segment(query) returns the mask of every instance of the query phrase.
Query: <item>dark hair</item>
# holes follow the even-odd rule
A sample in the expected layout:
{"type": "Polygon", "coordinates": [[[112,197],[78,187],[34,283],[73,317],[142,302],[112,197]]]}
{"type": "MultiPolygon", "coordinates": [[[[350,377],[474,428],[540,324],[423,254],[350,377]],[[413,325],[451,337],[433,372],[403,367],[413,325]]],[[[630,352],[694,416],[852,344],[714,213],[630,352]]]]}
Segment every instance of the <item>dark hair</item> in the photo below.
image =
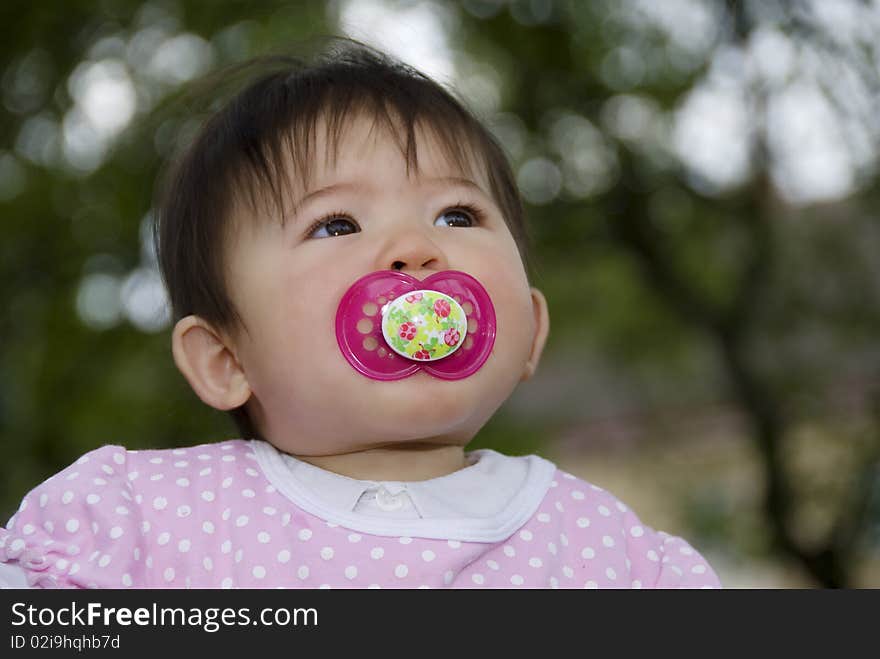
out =
{"type": "MultiPolygon", "coordinates": [[[[224,268],[231,207],[239,202],[276,211],[265,216],[284,218],[286,181],[297,180],[307,186],[312,173],[316,126],[320,120],[326,121],[328,154],[334,161],[346,119],[364,114],[390,131],[406,159],[407,171],[418,170],[416,128],[429,128],[449,159],[467,172],[474,156],[487,171],[491,194],[500,208],[528,271],[528,250],[523,207],[507,157],[493,136],[453,94],[415,69],[360,43],[346,39],[333,39],[331,47],[320,52],[310,61],[291,55],[263,56],[215,74],[203,84],[204,89],[219,91],[222,85],[243,78],[246,85],[209,117],[189,146],[166,171],[158,190],[154,236],[160,267],[169,297],[174,322],[194,313],[221,330],[245,327],[228,294],[224,268]],[[291,162],[294,172],[286,171],[291,162]]],[[[230,412],[242,436],[259,436],[243,406],[230,412]]]]}

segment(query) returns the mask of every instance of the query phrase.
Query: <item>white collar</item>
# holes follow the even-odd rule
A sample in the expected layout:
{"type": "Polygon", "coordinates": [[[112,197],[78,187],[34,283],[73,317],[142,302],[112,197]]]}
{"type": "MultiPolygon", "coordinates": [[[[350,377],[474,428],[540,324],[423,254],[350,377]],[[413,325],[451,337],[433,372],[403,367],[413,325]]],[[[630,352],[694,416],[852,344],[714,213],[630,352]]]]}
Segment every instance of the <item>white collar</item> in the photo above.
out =
{"type": "Polygon", "coordinates": [[[257,460],[270,482],[296,505],[325,520],[361,532],[385,536],[406,536],[482,542],[495,542],[508,537],[528,520],[543,500],[556,470],[555,464],[537,456],[508,457],[486,448],[466,453],[468,466],[451,474],[437,478],[412,482],[355,480],[311,465],[279,451],[269,443],[261,440],[250,440],[257,460]],[[378,518],[356,511],[357,505],[364,493],[381,486],[393,495],[405,490],[419,514],[417,519],[378,518]]]}

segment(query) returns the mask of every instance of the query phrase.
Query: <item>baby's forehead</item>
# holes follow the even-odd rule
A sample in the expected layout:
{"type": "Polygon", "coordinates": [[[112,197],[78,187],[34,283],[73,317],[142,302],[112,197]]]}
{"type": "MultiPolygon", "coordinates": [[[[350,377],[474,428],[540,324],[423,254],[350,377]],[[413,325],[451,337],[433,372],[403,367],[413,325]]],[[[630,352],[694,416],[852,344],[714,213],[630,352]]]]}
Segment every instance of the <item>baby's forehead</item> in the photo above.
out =
{"type": "Polygon", "coordinates": [[[407,177],[415,184],[426,181],[471,180],[488,193],[488,173],[484,158],[469,142],[463,132],[452,149],[449,134],[426,122],[414,123],[409,138],[405,129],[396,124],[387,124],[361,114],[335,129],[322,118],[316,122],[309,164],[288,179],[293,193],[300,196],[315,188],[333,184],[341,180],[370,178],[378,156],[388,163],[405,166],[407,177]]]}

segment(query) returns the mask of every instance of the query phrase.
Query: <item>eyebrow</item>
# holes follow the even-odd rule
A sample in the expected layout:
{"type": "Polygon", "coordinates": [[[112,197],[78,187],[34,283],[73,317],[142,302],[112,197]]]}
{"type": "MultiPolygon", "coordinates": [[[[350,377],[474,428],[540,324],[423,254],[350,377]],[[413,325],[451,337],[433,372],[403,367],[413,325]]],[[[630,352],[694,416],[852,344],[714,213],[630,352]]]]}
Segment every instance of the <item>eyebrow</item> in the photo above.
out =
{"type": "MultiPolygon", "coordinates": [[[[360,182],[354,181],[352,182],[340,182],[329,185],[310,192],[293,204],[291,216],[295,216],[305,204],[316,199],[334,194],[335,193],[347,190],[369,190],[372,186],[360,182]]],[[[435,186],[439,185],[448,184],[469,188],[488,196],[486,192],[475,182],[466,178],[455,176],[449,176],[424,179],[420,180],[424,183],[435,186]]]]}

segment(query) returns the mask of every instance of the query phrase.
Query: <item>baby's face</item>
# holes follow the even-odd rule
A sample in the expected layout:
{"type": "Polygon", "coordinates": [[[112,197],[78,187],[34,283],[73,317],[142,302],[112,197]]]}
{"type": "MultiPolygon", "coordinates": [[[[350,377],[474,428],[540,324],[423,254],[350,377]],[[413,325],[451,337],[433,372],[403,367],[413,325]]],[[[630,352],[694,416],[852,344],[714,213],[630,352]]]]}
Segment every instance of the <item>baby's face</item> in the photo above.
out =
{"type": "Polygon", "coordinates": [[[250,386],[249,412],[266,439],[285,452],[305,456],[332,455],[408,442],[465,445],[508,396],[523,377],[532,352],[536,326],[533,298],[516,244],[496,203],[492,200],[484,171],[478,177],[451,167],[427,132],[418,136],[419,174],[407,176],[405,161],[392,137],[365,118],[351,122],[341,141],[335,167],[325,162],[324,128],[317,130],[315,173],[308,190],[291,190],[298,207],[283,223],[253,220],[239,213],[234,222],[239,227],[229,243],[229,284],[231,297],[247,328],[234,338],[234,352],[250,386]],[[497,332],[493,352],[480,370],[465,379],[446,381],[421,372],[399,381],[379,381],[366,378],[348,363],[338,347],[334,329],[338,303],[351,284],[369,272],[396,268],[421,279],[442,270],[459,270],[474,276],[488,291],[496,310],[497,332]],[[480,221],[457,209],[466,204],[481,210],[480,221]],[[329,214],[331,220],[314,228],[313,223],[329,214]]]}

